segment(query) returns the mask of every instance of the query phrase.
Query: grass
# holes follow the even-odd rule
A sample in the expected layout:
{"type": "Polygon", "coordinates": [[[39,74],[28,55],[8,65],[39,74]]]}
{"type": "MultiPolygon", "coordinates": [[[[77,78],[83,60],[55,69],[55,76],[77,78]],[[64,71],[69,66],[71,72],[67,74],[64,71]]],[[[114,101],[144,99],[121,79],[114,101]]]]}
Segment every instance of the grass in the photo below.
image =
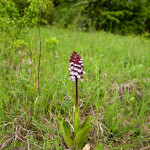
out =
{"type": "Polygon", "coordinates": [[[80,116],[83,120],[89,113],[92,117],[91,121],[92,129],[85,143],[90,143],[91,149],[125,149],[130,150],[135,149],[150,148],[150,132],[149,127],[150,115],[149,111],[150,101],[150,40],[139,37],[128,36],[124,37],[103,32],[93,32],[87,33],[51,28],[41,28],[42,44],[42,51],[40,77],[40,96],[37,92],[37,76],[39,49],[38,29],[32,29],[21,39],[11,41],[5,34],[1,33],[0,42],[0,68],[1,66],[0,78],[0,149],[54,149],[58,150],[67,148],[58,129],[57,116],[65,118],[72,125],[73,110],[73,106],[75,102],[75,83],[68,80],[69,76],[68,70],[69,64],[69,57],[74,50],[78,52],[82,57],[86,73],[85,78],[83,83],[79,82],[79,94],[80,116]]]}

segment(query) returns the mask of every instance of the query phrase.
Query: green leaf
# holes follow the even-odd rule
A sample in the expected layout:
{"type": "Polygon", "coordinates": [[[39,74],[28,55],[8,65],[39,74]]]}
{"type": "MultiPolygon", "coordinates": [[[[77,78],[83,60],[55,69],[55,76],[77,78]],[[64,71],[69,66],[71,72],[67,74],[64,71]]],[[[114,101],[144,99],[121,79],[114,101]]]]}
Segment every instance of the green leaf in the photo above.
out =
{"type": "Polygon", "coordinates": [[[81,128],[85,128],[83,127],[90,125],[90,121],[91,117],[90,115],[88,116],[87,116],[82,125],[81,128]]]}
{"type": "Polygon", "coordinates": [[[89,126],[86,126],[78,131],[75,137],[74,142],[76,146],[77,149],[80,149],[83,145],[87,136],[90,129],[91,129],[91,125],[87,125],[89,126]]]}
{"type": "Polygon", "coordinates": [[[60,129],[60,131],[61,131],[65,142],[68,148],[71,148],[73,145],[73,141],[70,136],[71,136],[71,133],[69,124],[62,119],[59,118],[58,121],[60,129]]]}
{"type": "Polygon", "coordinates": [[[95,150],[104,150],[103,146],[99,143],[98,143],[94,149],[95,150]]]}

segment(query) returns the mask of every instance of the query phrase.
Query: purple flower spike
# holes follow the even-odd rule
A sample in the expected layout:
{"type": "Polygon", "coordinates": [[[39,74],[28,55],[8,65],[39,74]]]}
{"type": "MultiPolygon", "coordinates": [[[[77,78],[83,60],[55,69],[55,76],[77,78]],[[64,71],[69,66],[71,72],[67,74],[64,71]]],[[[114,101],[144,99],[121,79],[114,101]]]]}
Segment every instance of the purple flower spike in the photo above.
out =
{"type": "Polygon", "coordinates": [[[83,74],[85,74],[84,67],[84,65],[81,58],[78,53],[74,51],[72,54],[72,55],[69,61],[69,74],[70,78],[69,79],[73,81],[75,81],[76,78],[81,80],[82,83],[83,81],[83,74]]]}

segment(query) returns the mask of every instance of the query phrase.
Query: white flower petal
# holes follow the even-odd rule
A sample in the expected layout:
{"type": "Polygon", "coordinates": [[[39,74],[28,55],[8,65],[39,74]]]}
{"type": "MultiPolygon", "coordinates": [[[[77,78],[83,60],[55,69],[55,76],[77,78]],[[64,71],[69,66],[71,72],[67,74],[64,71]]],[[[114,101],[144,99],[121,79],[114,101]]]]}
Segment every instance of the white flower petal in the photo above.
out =
{"type": "Polygon", "coordinates": [[[77,69],[78,68],[74,67],[74,70],[77,71],[77,69]]]}
{"type": "Polygon", "coordinates": [[[83,82],[83,78],[79,80],[81,80],[81,82],[83,82]]]}
{"type": "Polygon", "coordinates": [[[77,73],[81,73],[81,69],[76,70],[79,72],[77,73]]]}
{"type": "Polygon", "coordinates": [[[75,71],[73,74],[75,77],[77,75],[75,71]]]}
{"type": "Polygon", "coordinates": [[[77,77],[79,80],[81,76],[79,75],[77,77]]]}
{"type": "Polygon", "coordinates": [[[75,81],[75,77],[73,76],[71,76],[71,80],[74,81],[75,81]]]}
{"type": "Polygon", "coordinates": [[[72,66],[73,64],[73,62],[69,63],[69,66],[72,66]]]}
{"type": "Polygon", "coordinates": [[[74,75],[74,73],[76,72],[72,71],[71,70],[70,75],[74,75]]]}

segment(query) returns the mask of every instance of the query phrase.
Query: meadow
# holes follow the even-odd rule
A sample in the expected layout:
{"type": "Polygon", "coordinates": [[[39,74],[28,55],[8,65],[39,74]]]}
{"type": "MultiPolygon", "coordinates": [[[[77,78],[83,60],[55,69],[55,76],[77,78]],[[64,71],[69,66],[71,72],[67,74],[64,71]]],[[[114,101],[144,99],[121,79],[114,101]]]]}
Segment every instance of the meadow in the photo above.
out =
{"type": "Polygon", "coordinates": [[[109,149],[118,150],[145,150],[150,148],[150,68],[150,40],[139,36],[122,36],[104,32],[82,32],[46,27],[41,28],[42,49],[40,75],[40,95],[37,90],[37,81],[39,57],[39,33],[38,28],[30,29],[20,40],[8,41],[5,34],[1,32],[0,43],[0,132],[0,149],[7,149],[24,150],[29,149],[34,150],[38,149],[51,150],[62,150],[67,149],[59,129],[57,119],[58,116],[64,118],[72,126],[73,108],[75,101],[75,82],[68,80],[69,76],[69,59],[73,51],[77,51],[83,60],[85,72],[84,81],[79,83],[79,102],[81,123],[87,115],[91,115],[91,122],[92,127],[85,144],[88,143],[92,149],[97,150],[109,149]]]}

